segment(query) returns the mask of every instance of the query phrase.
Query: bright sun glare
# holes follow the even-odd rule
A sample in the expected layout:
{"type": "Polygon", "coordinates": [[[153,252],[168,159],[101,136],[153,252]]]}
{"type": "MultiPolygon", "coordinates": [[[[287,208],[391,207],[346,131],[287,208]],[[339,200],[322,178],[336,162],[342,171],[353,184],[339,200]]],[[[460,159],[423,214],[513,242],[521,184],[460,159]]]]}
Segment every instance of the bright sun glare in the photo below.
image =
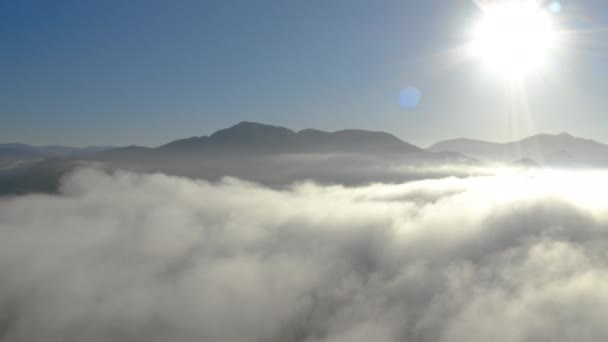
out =
{"type": "Polygon", "coordinates": [[[549,51],[553,48],[556,42],[556,36],[551,15],[535,2],[529,1],[516,1],[488,5],[483,7],[483,16],[474,27],[471,48],[473,55],[480,59],[489,67],[503,76],[510,79],[519,79],[540,68],[547,60],[549,51]]]}

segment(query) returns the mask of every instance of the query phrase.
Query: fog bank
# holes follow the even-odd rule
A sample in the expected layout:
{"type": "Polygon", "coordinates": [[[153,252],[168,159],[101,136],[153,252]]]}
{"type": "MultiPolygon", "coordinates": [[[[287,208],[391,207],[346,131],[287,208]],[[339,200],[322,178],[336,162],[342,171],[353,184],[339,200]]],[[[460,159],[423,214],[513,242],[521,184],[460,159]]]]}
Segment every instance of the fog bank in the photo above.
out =
{"type": "Polygon", "coordinates": [[[81,169],[63,180],[60,195],[31,195],[0,199],[0,341],[203,341],[210,342],[361,341],[470,341],[600,341],[608,338],[604,321],[608,314],[608,172],[506,171],[490,176],[420,180],[398,185],[380,184],[351,187],[319,185],[308,181],[279,190],[229,177],[213,183],[157,174],[149,175],[118,171],[110,174],[94,169],[81,169]]]}

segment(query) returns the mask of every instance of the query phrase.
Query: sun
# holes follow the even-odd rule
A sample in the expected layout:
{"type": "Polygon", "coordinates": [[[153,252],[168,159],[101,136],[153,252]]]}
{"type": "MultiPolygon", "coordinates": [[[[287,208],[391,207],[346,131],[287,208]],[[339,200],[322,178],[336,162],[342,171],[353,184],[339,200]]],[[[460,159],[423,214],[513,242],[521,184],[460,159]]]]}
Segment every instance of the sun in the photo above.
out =
{"type": "Polygon", "coordinates": [[[556,43],[556,35],[551,15],[546,11],[535,1],[512,1],[486,5],[482,7],[483,15],[474,27],[472,33],[473,39],[470,45],[471,53],[489,67],[503,76],[510,79],[520,79],[537,70],[545,64],[549,56],[549,52],[553,49],[556,43]]]}

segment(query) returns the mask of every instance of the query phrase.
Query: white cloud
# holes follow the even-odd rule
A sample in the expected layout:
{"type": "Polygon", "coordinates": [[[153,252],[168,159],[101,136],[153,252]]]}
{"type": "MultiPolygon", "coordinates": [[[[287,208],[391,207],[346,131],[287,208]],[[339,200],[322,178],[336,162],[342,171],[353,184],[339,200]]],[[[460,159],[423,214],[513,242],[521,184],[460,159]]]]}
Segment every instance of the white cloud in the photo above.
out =
{"type": "Polygon", "coordinates": [[[358,341],[600,341],[608,337],[604,321],[608,313],[608,200],[608,174],[599,172],[500,172],[495,176],[426,180],[396,185],[377,184],[357,187],[323,186],[305,182],[280,191],[230,178],[216,184],[162,175],[144,175],[122,172],[110,174],[84,168],[64,181],[61,196],[31,195],[1,200],[0,209],[0,341],[358,341]]]}

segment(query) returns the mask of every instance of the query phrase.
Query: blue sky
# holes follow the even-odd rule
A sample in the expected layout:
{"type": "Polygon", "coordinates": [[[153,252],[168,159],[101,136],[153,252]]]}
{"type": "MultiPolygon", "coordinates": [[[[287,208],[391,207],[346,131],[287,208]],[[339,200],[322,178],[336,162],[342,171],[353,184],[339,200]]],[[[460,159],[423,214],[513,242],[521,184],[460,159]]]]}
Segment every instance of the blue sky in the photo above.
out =
{"type": "Polygon", "coordinates": [[[204,135],[247,119],[300,129],[309,127],[330,130],[357,128],[388,131],[410,142],[424,146],[438,140],[463,136],[500,141],[540,132],[557,133],[563,131],[608,142],[607,96],[608,82],[608,34],[598,31],[608,23],[608,4],[598,0],[562,1],[562,10],[557,19],[563,28],[595,31],[575,37],[567,49],[555,55],[552,69],[526,83],[529,114],[509,116],[504,83],[472,61],[459,59],[448,51],[467,42],[467,29],[480,11],[469,0],[171,0],[0,0],[0,142],[16,141],[37,144],[98,145],[140,145],[155,146],[179,138],[204,135]],[[398,97],[401,90],[409,86],[417,87],[423,98],[416,108],[401,108],[398,97]]]}

